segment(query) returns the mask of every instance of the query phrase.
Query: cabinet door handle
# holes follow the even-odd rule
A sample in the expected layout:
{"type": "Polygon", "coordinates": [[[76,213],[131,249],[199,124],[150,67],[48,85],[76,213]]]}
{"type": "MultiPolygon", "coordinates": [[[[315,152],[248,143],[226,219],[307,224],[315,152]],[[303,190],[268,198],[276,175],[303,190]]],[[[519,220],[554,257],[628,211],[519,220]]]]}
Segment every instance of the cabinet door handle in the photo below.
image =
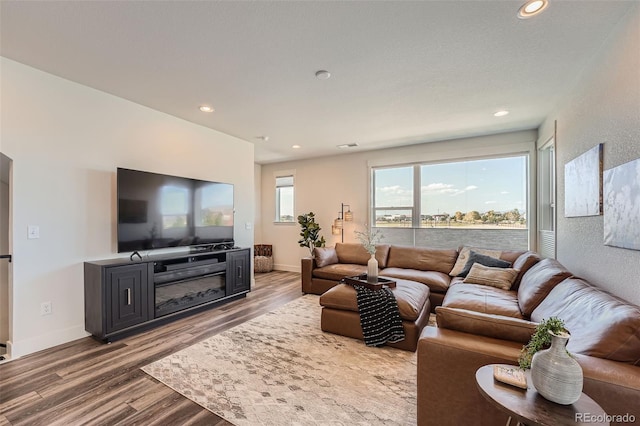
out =
{"type": "Polygon", "coordinates": [[[131,288],[127,288],[126,290],[127,304],[127,305],[131,305],[131,288]]]}
{"type": "Polygon", "coordinates": [[[241,266],[237,266],[237,277],[238,279],[242,279],[242,268],[241,266]]]}

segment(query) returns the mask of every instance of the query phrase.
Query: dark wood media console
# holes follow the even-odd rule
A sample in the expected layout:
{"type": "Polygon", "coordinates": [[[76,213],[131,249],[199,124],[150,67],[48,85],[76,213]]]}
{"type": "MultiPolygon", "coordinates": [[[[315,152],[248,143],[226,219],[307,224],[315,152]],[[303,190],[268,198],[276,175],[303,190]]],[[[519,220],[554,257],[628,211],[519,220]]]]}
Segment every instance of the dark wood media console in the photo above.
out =
{"type": "Polygon", "coordinates": [[[226,250],[191,253],[181,253],[132,261],[127,258],[112,259],[88,262],[84,264],[85,314],[85,330],[103,341],[110,341],[162,323],[245,296],[250,290],[250,249],[231,249],[226,250]]]}

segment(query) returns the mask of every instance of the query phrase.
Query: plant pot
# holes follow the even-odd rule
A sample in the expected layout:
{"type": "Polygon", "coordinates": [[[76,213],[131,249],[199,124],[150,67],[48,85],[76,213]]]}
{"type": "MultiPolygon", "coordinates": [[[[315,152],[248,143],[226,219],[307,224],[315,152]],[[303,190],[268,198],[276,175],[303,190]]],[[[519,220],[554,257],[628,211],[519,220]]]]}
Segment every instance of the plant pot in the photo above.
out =
{"type": "Polygon", "coordinates": [[[375,254],[371,254],[371,258],[368,260],[367,267],[367,282],[372,283],[377,283],[378,279],[378,262],[375,257],[375,254]]]}
{"type": "Polygon", "coordinates": [[[531,377],[533,384],[540,395],[553,402],[564,405],[570,405],[577,401],[581,396],[583,385],[583,374],[582,369],[578,362],[570,356],[566,350],[566,345],[570,336],[568,333],[562,333],[556,334],[550,331],[552,338],[551,348],[540,351],[534,354],[531,365],[531,377]]]}

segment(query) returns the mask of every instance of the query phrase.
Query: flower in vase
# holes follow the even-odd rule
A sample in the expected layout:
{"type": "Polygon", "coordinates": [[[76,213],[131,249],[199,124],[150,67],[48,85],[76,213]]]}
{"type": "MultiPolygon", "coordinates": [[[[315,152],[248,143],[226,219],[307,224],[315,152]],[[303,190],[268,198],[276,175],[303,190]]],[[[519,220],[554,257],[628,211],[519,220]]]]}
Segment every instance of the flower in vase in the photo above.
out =
{"type": "Polygon", "coordinates": [[[354,231],[357,239],[364,247],[369,254],[374,255],[376,252],[376,245],[382,240],[383,236],[381,231],[378,228],[372,229],[365,225],[365,229],[362,231],[354,231]]]}

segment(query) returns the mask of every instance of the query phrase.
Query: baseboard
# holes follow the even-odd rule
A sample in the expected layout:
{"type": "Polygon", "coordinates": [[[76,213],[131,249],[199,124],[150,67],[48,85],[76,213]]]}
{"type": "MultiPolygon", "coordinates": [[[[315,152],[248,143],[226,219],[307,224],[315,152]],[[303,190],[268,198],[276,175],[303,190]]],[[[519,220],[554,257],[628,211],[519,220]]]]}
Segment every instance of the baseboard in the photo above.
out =
{"type": "Polygon", "coordinates": [[[274,270],[284,271],[291,272],[295,272],[300,273],[301,271],[301,267],[299,266],[295,266],[278,264],[274,264],[274,270]]]}
{"type": "Polygon", "coordinates": [[[39,336],[14,342],[10,341],[7,342],[7,353],[12,360],[46,349],[91,335],[85,331],[83,324],[65,329],[53,331],[39,336]]]}

